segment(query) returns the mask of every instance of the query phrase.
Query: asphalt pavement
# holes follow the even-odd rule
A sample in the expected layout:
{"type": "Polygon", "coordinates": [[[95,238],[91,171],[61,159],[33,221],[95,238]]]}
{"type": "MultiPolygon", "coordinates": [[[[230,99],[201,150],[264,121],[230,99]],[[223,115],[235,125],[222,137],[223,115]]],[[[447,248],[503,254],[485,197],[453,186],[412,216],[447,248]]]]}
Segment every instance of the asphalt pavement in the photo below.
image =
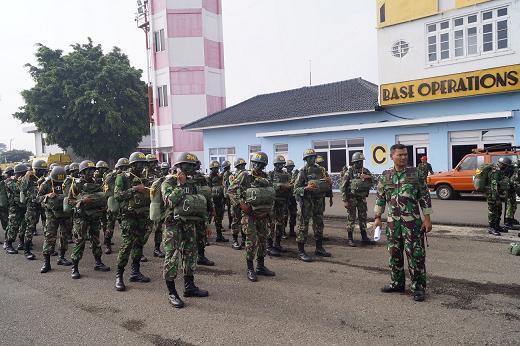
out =
{"type": "MultiPolygon", "coordinates": [[[[177,310],[168,304],[166,291],[161,276],[162,260],[152,257],[152,247],[149,243],[145,251],[150,261],[142,265],[142,272],[151,277],[152,282],[147,284],[127,282],[128,292],[117,292],[113,289],[116,255],[103,255],[104,262],[112,267],[112,272],[102,273],[93,271],[93,258],[87,246],[80,268],[83,277],[79,280],[70,279],[70,269],[53,264],[53,271],[40,275],[42,236],[34,237],[37,261],[28,261],[21,255],[0,254],[0,343],[8,345],[90,345],[97,344],[120,345],[191,345],[196,344],[219,345],[293,345],[342,345],[465,344],[518,345],[520,338],[520,258],[507,253],[508,243],[517,238],[517,231],[500,238],[487,236],[484,229],[435,225],[429,240],[427,263],[429,277],[427,302],[415,303],[409,294],[382,294],[379,289],[389,281],[386,246],[383,241],[372,247],[349,248],[345,246],[343,220],[327,220],[325,234],[331,239],[324,244],[334,257],[304,264],[296,259],[296,247],[293,239],[284,243],[290,250],[281,258],[267,258],[266,265],[278,274],[273,278],[260,277],[259,283],[251,283],[246,279],[244,252],[231,249],[229,243],[209,246],[206,253],[218,266],[197,269],[196,284],[210,291],[209,298],[185,298],[185,309],[177,310]]],[[[177,286],[181,292],[182,279],[177,279],[177,286]]],[[[116,235],[116,249],[120,241],[116,235]]]]}

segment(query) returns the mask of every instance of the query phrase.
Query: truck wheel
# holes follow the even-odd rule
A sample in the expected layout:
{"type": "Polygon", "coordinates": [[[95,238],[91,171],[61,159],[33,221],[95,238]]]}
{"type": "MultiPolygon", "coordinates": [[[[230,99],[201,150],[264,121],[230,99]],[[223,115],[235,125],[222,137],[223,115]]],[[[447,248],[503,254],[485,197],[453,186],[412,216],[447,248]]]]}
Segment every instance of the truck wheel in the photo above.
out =
{"type": "Polygon", "coordinates": [[[444,184],[437,187],[436,192],[437,197],[442,200],[448,200],[453,198],[454,194],[454,192],[451,186],[444,184]]]}

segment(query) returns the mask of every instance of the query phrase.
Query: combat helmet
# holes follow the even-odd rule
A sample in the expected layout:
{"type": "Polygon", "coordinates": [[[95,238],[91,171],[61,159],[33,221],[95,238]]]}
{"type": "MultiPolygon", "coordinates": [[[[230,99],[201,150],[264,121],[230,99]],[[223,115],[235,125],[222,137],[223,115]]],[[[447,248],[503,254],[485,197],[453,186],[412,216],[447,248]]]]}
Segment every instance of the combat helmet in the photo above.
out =
{"type": "Polygon", "coordinates": [[[364,161],[365,159],[365,158],[362,152],[357,152],[352,155],[351,163],[352,163],[360,161],[364,161]]]}
{"type": "Polygon", "coordinates": [[[25,164],[21,163],[16,165],[15,164],[14,171],[15,174],[24,173],[28,171],[29,171],[29,167],[25,164]]]}
{"type": "Polygon", "coordinates": [[[175,167],[176,166],[182,163],[187,163],[191,164],[196,165],[198,160],[197,156],[192,153],[188,152],[184,152],[180,154],[175,163],[175,167]]]}
{"type": "Polygon", "coordinates": [[[278,164],[282,164],[285,165],[286,163],[285,157],[282,155],[277,155],[274,160],[273,163],[274,165],[278,164]]]}
{"type": "Polygon", "coordinates": [[[237,168],[237,167],[242,165],[246,165],[247,163],[243,158],[240,158],[236,159],[234,163],[234,167],[237,168]]]}
{"type": "Polygon", "coordinates": [[[220,163],[217,161],[212,161],[209,167],[211,169],[216,169],[214,168],[219,169],[220,167],[220,163]]]}
{"type": "Polygon", "coordinates": [[[107,162],[101,160],[96,163],[96,168],[104,168],[109,169],[109,164],[108,166],[107,162]]]}
{"type": "Polygon", "coordinates": [[[260,151],[254,154],[251,159],[251,162],[262,163],[265,165],[269,164],[268,163],[268,157],[266,153],[260,151]]]}
{"type": "Polygon", "coordinates": [[[32,169],[37,170],[48,170],[48,167],[47,162],[41,159],[39,159],[34,161],[33,161],[32,165],[32,169]]]}
{"type": "Polygon", "coordinates": [[[59,166],[53,168],[50,174],[50,179],[54,182],[59,183],[63,183],[66,177],[66,171],[63,167],[59,166]]]}
{"type": "Polygon", "coordinates": [[[80,173],[88,169],[94,169],[96,168],[95,163],[89,160],[83,160],[79,165],[79,171],[80,173]]]}
{"type": "Polygon", "coordinates": [[[304,152],[303,156],[303,160],[304,160],[309,157],[313,157],[312,156],[316,157],[317,155],[314,149],[306,149],[304,152]]]}
{"type": "Polygon", "coordinates": [[[116,169],[122,167],[128,167],[129,165],[129,160],[126,158],[119,158],[115,166],[116,169]]]}
{"type": "Polygon", "coordinates": [[[145,154],[141,152],[135,152],[130,155],[129,160],[128,160],[130,165],[131,165],[137,162],[147,162],[147,159],[145,154]]]}

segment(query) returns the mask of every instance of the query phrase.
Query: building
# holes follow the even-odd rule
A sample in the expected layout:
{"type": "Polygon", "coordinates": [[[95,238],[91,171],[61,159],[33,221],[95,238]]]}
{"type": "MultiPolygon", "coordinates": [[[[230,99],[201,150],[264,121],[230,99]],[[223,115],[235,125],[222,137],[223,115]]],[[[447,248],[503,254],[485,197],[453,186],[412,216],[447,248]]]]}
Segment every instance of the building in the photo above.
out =
{"type": "Polygon", "coordinates": [[[148,38],[150,50],[150,60],[149,73],[153,91],[153,110],[151,131],[152,145],[161,160],[171,162],[180,152],[189,151],[202,156],[203,151],[202,132],[185,132],[181,126],[225,108],[225,92],[221,4],[221,0],[150,0],[149,6],[143,8],[150,13],[148,38]]]}
{"type": "Polygon", "coordinates": [[[46,134],[39,132],[35,125],[31,125],[23,128],[24,133],[34,134],[35,148],[34,152],[35,157],[39,157],[52,154],[59,154],[65,151],[57,145],[48,145],[46,142],[46,134]]]}
{"type": "MultiPolygon", "coordinates": [[[[183,128],[192,131],[203,131],[205,160],[220,160],[247,157],[254,151],[263,150],[272,158],[275,154],[284,154],[300,165],[304,148],[315,148],[325,159],[325,166],[333,176],[337,175],[355,151],[363,151],[367,157],[366,166],[376,174],[391,166],[389,147],[395,143],[405,144],[409,151],[409,165],[416,165],[422,155],[427,155],[435,171],[445,171],[455,166],[465,154],[478,147],[483,148],[497,144],[516,144],[520,134],[518,123],[520,104],[520,40],[512,38],[520,31],[520,0],[408,0],[377,0],[378,40],[378,55],[380,86],[358,79],[259,96],[191,123],[183,128]]],[[[468,169],[476,168],[477,162],[466,162],[462,167],[468,169]]]]}

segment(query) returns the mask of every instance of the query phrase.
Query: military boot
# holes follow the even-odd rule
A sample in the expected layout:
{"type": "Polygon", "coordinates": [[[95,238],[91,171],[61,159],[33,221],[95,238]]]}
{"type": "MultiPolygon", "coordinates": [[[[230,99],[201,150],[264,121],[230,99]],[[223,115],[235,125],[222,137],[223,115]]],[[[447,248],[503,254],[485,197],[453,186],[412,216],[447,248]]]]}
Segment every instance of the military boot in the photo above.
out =
{"type": "Polygon", "coordinates": [[[306,254],[305,249],[304,250],[305,244],[302,242],[298,242],[298,257],[301,261],[308,262],[312,262],[312,258],[308,255],[306,254]]]}
{"type": "Polygon", "coordinates": [[[131,266],[131,270],[130,279],[131,282],[139,282],[146,283],[150,282],[150,278],[143,275],[140,271],[140,263],[139,259],[135,260],[134,260],[131,266]]]}
{"type": "Polygon", "coordinates": [[[356,247],[356,244],[354,243],[353,236],[353,232],[351,231],[350,230],[347,234],[348,238],[347,236],[347,246],[352,247],[356,247]]]}
{"type": "Polygon", "coordinates": [[[116,291],[124,291],[126,290],[126,286],[125,286],[123,277],[124,269],[119,267],[117,269],[116,276],[115,287],[116,291]]]}
{"type": "Polygon", "coordinates": [[[513,225],[520,225],[520,223],[517,219],[513,218],[511,218],[511,221],[513,225]]]}
{"type": "Polygon", "coordinates": [[[277,257],[281,256],[281,254],[273,245],[273,240],[272,238],[268,238],[267,241],[267,253],[271,256],[277,257]]]}
{"type": "Polygon", "coordinates": [[[367,231],[365,230],[363,231],[361,231],[361,235],[362,239],[361,241],[362,245],[374,245],[377,243],[373,241],[367,236],[367,231]]]}
{"type": "Polygon", "coordinates": [[[106,248],[104,253],[108,255],[108,254],[112,254],[112,247],[110,239],[106,238],[105,239],[104,243],[106,248]]]}
{"type": "Polygon", "coordinates": [[[384,293],[404,293],[405,290],[404,285],[397,285],[393,283],[392,284],[388,284],[383,286],[381,290],[384,293]]]}
{"type": "Polygon", "coordinates": [[[7,254],[18,254],[18,253],[17,249],[14,249],[12,245],[12,241],[7,240],[5,244],[6,244],[6,246],[5,250],[7,254]]]}
{"type": "Polygon", "coordinates": [[[31,245],[29,240],[26,240],[24,244],[24,256],[25,256],[27,260],[33,260],[37,257],[31,252],[31,245]]]}
{"type": "Polygon", "coordinates": [[[214,266],[215,264],[214,262],[208,259],[205,255],[205,251],[204,247],[200,246],[199,245],[198,252],[197,265],[210,266],[214,266]]]}
{"type": "Polygon", "coordinates": [[[60,250],[59,256],[57,260],[57,265],[70,266],[72,265],[72,262],[68,260],[65,256],[66,251],[64,250],[60,250]]]}
{"type": "Polygon", "coordinates": [[[425,291],[421,289],[419,289],[414,292],[413,293],[413,300],[417,302],[423,302],[425,299],[425,291]]]}
{"type": "Polygon", "coordinates": [[[238,235],[233,235],[233,239],[232,248],[235,250],[241,250],[242,248],[239,242],[238,241],[238,235]]]}
{"type": "Polygon", "coordinates": [[[248,280],[252,282],[256,282],[257,280],[257,275],[255,271],[254,266],[253,260],[247,260],[247,276],[248,280]]]}
{"type": "Polygon", "coordinates": [[[287,251],[286,249],[281,246],[282,235],[277,235],[275,238],[273,246],[273,248],[277,249],[280,253],[283,253],[287,251]]]}
{"type": "Polygon", "coordinates": [[[40,273],[45,273],[49,272],[52,268],[51,269],[50,259],[50,255],[48,254],[44,254],[44,263],[40,270],[40,273]]]}
{"type": "Polygon", "coordinates": [[[166,280],[166,285],[168,289],[169,295],[168,299],[171,305],[172,305],[176,308],[182,308],[184,307],[184,303],[179,296],[175,286],[175,282],[173,280],[171,281],[166,280]]]}
{"type": "Polygon", "coordinates": [[[499,230],[497,229],[495,224],[490,224],[489,228],[488,229],[488,234],[494,235],[497,236],[501,236],[501,234],[499,230]]]}
{"type": "Polygon", "coordinates": [[[148,260],[146,256],[142,255],[142,258],[141,256],[140,261],[144,263],[144,262],[148,262],[148,260]]]}
{"type": "Polygon", "coordinates": [[[20,239],[17,247],[17,250],[22,251],[20,250],[25,250],[25,246],[24,241],[23,239],[20,239]]]}
{"type": "Polygon", "coordinates": [[[499,232],[503,233],[507,233],[509,232],[509,228],[505,225],[504,226],[506,227],[503,227],[499,225],[498,224],[496,228],[499,232]]]}
{"type": "Polygon", "coordinates": [[[96,257],[95,259],[95,263],[94,270],[97,271],[107,272],[110,271],[110,267],[106,266],[101,260],[101,257],[96,257]]]}
{"type": "Polygon", "coordinates": [[[331,254],[326,251],[323,247],[323,242],[321,238],[320,239],[316,239],[315,244],[316,248],[315,249],[315,255],[321,257],[331,257],[331,254]]]}
{"type": "Polygon", "coordinates": [[[246,236],[243,232],[241,235],[241,247],[244,249],[246,246],[246,236]]]}
{"type": "Polygon", "coordinates": [[[160,247],[161,243],[156,243],[155,246],[153,254],[154,257],[164,258],[165,257],[165,253],[160,250],[160,247]]]}
{"type": "Polygon", "coordinates": [[[78,266],[79,262],[73,260],[73,266],[71,274],[71,278],[74,279],[80,279],[81,275],[80,275],[78,266]]]}
{"type": "Polygon", "coordinates": [[[257,260],[257,264],[256,273],[257,275],[268,276],[275,276],[275,272],[272,271],[267,268],[264,263],[265,258],[263,257],[258,257],[257,260]]]}
{"type": "Polygon", "coordinates": [[[222,233],[222,230],[221,229],[216,231],[217,234],[216,239],[215,241],[218,242],[229,242],[229,239],[225,238],[222,233]]]}
{"type": "Polygon", "coordinates": [[[194,278],[193,274],[188,276],[184,276],[184,277],[185,284],[184,297],[207,297],[209,294],[207,290],[205,290],[201,289],[194,284],[194,278]]]}

